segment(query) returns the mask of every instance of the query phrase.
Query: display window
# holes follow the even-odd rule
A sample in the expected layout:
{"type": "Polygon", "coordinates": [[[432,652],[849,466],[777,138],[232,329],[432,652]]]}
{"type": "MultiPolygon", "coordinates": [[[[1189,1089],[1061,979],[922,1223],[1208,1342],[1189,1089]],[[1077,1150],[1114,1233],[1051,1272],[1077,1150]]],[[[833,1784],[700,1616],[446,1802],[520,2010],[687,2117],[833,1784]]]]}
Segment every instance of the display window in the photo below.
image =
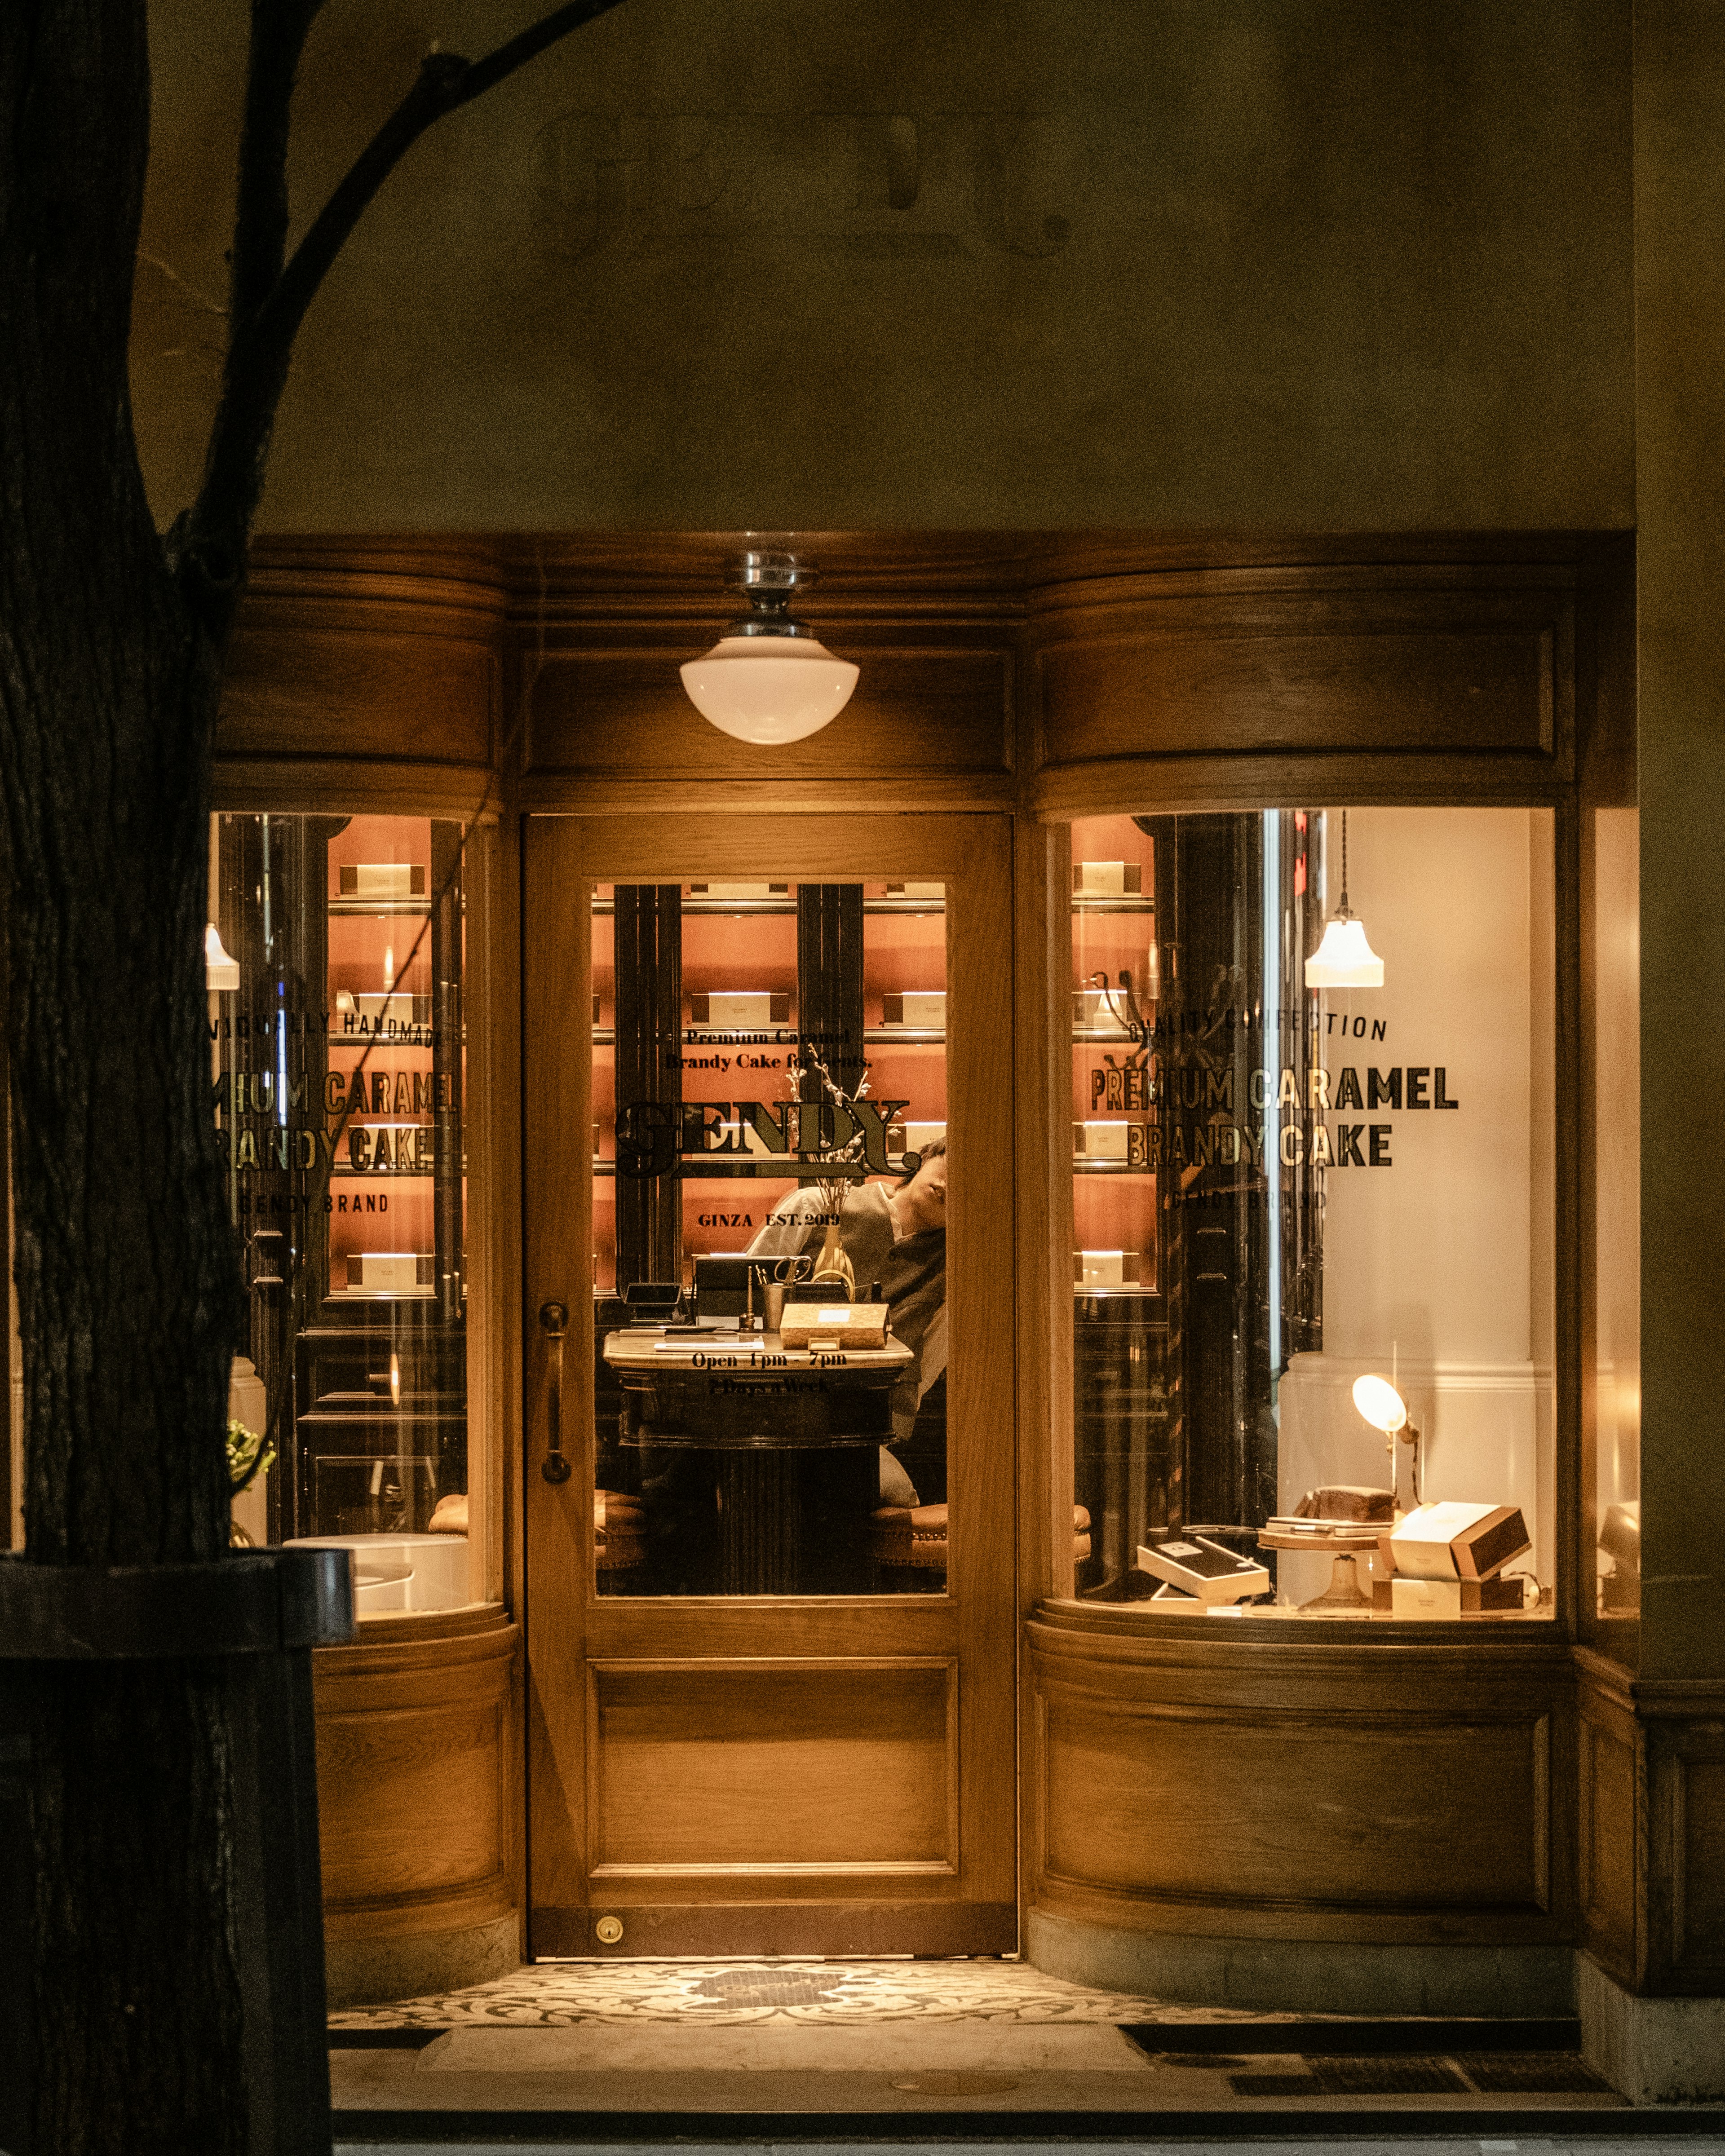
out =
{"type": "Polygon", "coordinates": [[[1079,1597],[1182,1615],[1260,1618],[1534,1620],[1551,1614],[1555,1578],[1555,890],[1553,817],[1544,809],[1308,808],[1246,813],[1097,817],[1071,826],[1071,1074],[1076,1502],[1090,1513],[1092,1542],[1075,1576],[1079,1597]]]}
{"type": "Polygon", "coordinates": [[[942,1593],[946,1543],[946,922],[942,885],[774,880],[596,886],[592,900],[596,1568],[598,1591],[615,1594],[942,1593]]]}
{"type": "Polygon", "coordinates": [[[233,1215],[241,1240],[249,1312],[249,1353],[236,1361],[229,1407],[237,1540],[346,1546],[353,1554],[357,1610],[362,1615],[458,1606],[475,1599],[468,1467],[464,829],[454,822],[411,817],[223,814],[213,819],[208,976],[212,1093],[233,1215]]]}

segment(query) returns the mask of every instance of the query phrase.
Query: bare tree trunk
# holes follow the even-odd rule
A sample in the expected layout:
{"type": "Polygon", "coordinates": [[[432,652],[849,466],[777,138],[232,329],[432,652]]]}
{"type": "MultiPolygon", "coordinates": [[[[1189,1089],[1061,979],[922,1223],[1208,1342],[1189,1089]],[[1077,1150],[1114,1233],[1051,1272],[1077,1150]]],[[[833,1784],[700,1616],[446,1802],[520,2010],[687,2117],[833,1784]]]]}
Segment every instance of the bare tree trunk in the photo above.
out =
{"type": "MultiPolygon", "coordinates": [[[[146,0],[0,0],[0,865],[7,890],[10,1107],[20,1326],[24,1350],[26,1562],[62,1568],[213,1563],[228,1548],[229,1498],[224,1441],[228,1365],[244,1326],[237,1246],[223,1194],[209,1094],[203,952],[210,762],[223,649],[239,597],[275,409],[304,312],[357,218],[421,133],[618,2],[570,0],[475,63],[437,53],[288,257],[287,124],[300,49],[321,0],[254,0],[223,393],[200,496],[164,542],[155,531],[136,454],[126,373],[131,292],[148,143],[146,0]]],[[[28,1700],[35,1867],[34,2146],[59,2156],[237,2156],[248,2147],[244,2029],[234,1918],[234,1702],[231,1662],[168,1659],[41,1663],[14,1693],[28,1700]]]]}
{"type": "MultiPolygon", "coordinates": [[[[115,1566],[214,1558],[227,1546],[228,1502],[223,1440],[228,1364],[240,1322],[237,1265],[216,1162],[207,1086],[201,954],[209,744],[218,684],[215,653],[174,588],[141,485],[125,375],[131,281],[147,141],[148,82],[142,0],[13,0],[0,14],[0,798],[9,891],[9,1053],[20,1323],[26,1342],[25,1553],[33,1563],[115,1566]]],[[[239,2151],[246,2145],[239,1999],[230,1915],[231,1785],[220,1663],[46,1665],[32,1687],[36,1899],[36,2145],[43,2150],[239,2151]]]]}

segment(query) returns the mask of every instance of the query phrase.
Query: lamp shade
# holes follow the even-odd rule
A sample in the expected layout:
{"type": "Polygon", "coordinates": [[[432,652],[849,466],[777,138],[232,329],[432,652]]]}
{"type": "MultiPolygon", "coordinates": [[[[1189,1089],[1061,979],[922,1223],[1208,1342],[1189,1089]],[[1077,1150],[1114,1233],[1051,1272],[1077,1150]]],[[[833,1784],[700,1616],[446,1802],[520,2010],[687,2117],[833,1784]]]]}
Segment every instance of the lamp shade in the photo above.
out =
{"type": "Polygon", "coordinates": [[[1337,915],[1328,920],[1318,951],[1305,961],[1305,985],[1309,988],[1382,988],[1384,978],[1384,962],[1370,949],[1363,923],[1355,916],[1337,915]]]}
{"type": "Polygon", "coordinates": [[[228,954],[223,945],[217,926],[213,921],[208,925],[205,941],[207,988],[210,992],[236,992],[241,984],[239,963],[228,954]]]}
{"type": "Polygon", "coordinates": [[[1353,1388],[1353,1404],[1364,1419],[1388,1435],[1405,1426],[1409,1417],[1406,1407],[1397,1389],[1377,1375],[1364,1375],[1356,1380],[1353,1388]]]}
{"type": "Polygon", "coordinates": [[[858,666],[834,657],[819,641],[808,635],[726,635],[702,658],[682,665],[680,675],[690,699],[709,721],[737,739],[759,745],[780,745],[803,739],[831,722],[848,703],[860,675],[858,666]]]}

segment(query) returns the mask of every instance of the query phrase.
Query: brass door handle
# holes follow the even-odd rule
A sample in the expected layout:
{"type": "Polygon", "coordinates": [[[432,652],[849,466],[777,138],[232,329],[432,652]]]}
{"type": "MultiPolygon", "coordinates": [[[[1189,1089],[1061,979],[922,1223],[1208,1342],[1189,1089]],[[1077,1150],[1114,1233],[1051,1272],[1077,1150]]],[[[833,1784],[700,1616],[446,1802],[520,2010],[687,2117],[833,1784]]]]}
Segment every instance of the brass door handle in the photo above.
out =
{"type": "Polygon", "coordinates": [[[549,1337],[552,1356],[547,1405],[548,1439],[547,1454],[542,1464],[542,1473],[548,1483],[558,1486],[570,1479],[572,1467],[562,1450],[562,1400],[564,1343],[568,1320],[568,1307],[560,1302],[548,1301],[542,1306],[538,1319],[549,1337]]]}

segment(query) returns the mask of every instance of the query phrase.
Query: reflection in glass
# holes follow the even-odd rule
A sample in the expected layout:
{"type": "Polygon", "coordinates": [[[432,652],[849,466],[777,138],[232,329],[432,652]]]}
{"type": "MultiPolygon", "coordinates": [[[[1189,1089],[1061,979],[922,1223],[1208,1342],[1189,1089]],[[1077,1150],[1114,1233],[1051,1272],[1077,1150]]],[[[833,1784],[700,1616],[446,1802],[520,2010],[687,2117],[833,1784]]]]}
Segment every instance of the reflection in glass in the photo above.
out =
{"type": "Polygon", "coordinates": [[[667,1594],[941,1592],[945,1562],[945,921],[942,886],[695,880],[683,886],[599,886],[593,897],[598,1584],[602,1594],[667,1594]]]}
{"type": "Polygon", "coordinates": [[[233,968],[211,963],[211,1073],[232,1209],[241,1236],[249,1315],[249,1354],[237,1362],[231,1414],[264,1428],[276,1466],[235,1501],[238,1527],[252,1541],[345,1541],[355,1549],[360,1611],[449,1605],[469,1600],[466,1432],[462,828],[453,823],[413,818],[222,815],[212,820],[211,929],[233,968]]]}
{"type": "Polygon", "coordinates": [[[1076,1499],[1092,1515],[1092,1552],[1076,1574],[1081,1596],[1174,1605],[1168,1566],[1141,1558],[1173,1537],[1197,1538],[1268,1568],[1274,1594],[1255,1611],[1372,1615],[1380,1539],[1424,1496],[1521,1512],[1531,1548],[1505,1565],[1519,1580],[1499,1599],[1529,1607],[1553,1578],[1554,1120],[1553,824],[1544,811],[1352,809],[1349,897],[1384,963],[1383,985],[1308,988],[1307,965],[1340,897],[1332,812],[1091,819],[1072,828],[1076,1499]],[[1354,1404],[1357,1378],[1395,1383],[1407,1410],[1389,1441],[1354,1404]]]}

